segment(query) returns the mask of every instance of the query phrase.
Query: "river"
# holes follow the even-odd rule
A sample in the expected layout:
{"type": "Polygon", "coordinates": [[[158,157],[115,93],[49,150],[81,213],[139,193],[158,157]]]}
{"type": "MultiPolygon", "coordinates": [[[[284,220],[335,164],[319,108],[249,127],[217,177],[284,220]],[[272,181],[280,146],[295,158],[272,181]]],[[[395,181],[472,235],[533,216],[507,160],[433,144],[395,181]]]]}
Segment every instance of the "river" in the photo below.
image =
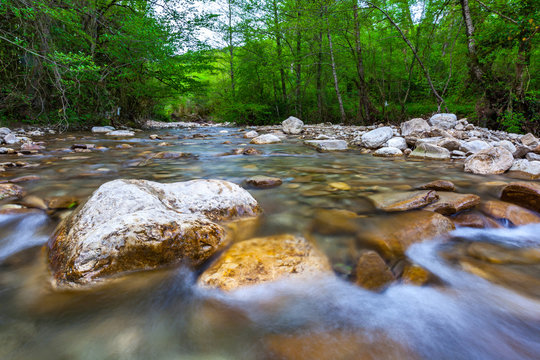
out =
{"type": "Polygon", "coordinates": [[[238,128],[211,127],[138,132],[134,138],[116,139],[79,133],[46,136],[47,150],[41,154],[21,157],[3,155],[2,161],[23,161],[37,166],[10,169],[0,174],[4,179],[36,174],[39,180],[19,184],[30,194],[38,197],[71,196],[84,201],[101,183],[120,178],[144,179],[162,182],[184,181],[199,178],[223,179],[240,184],[251,175],[267,175],[281,177],[283,185],[269,189],[248,189],[265,211],[256,231],[257,236],[287,233],[310,235],[331,260],[337,275],[304,281],[283,281],[244,288],[232,293],[198,289],[195,283],[198,273],[188,269],[176,267],[131,274],[126,281],[90,290],[72,291],[53,291],[49,285],[49,276],[43,247],[60,219],[41,212],[0,215],[0,359],[383,359],[539,359],[540,352],[540,257],[530,256],[522,261],[519,254],[540,252],[540,225],[493,229],[457,228],[448,239],[434,239],[414,245],[406,252],[409,260],[428,270],[438,280],[424,287],[397,282],[382,292],[367,291],[347,280],[346,274],[354,266],[350,249],[355,240],[347,235],[334,236],[315,231],[314,220],[318,209],[346,209],[361,215],[362,226],[382,225],[388,216],[374,208],[364,196],[372,193],[404,189],[437,179],[452,180],[460,192],[478,194],[485,200],[496,199],[492,184],[513,181],[503,176],[484,177],[463,173],[459,163],[377,158],[354,151],[339,153],[320,153],[293,139],[280,144],[257,145],[264,155],[222,155],[247,142],[238,128]],[[487,245],[497,259],[483,263],[470,255],[471,244],[487,245]],[[187,158],[144,160],[157,151],[183,151],[197,156],[187,158]],[[65,152],[74,144],[95,144],[109,149],[84,153],[65,152]],[[335,182],[346,183],[350,190],[341,190],[328,185],[335,182]],[[160,135],[164,140],[149,140],[151,132],[160,135]],[[130,144],[131,148],[116,148],[122,144],[130,144]],[[164,141],[171,145],[158,147],[164,141]]]}

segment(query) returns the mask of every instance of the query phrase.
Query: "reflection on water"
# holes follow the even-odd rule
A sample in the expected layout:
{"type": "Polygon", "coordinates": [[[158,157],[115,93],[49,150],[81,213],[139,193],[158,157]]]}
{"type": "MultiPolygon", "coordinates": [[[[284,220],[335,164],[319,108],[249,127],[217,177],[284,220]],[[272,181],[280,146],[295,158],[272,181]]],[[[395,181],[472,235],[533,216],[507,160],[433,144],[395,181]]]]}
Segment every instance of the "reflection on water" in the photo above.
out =
{"type": "MultiPolygon", "coordinates": [[[[328,277],[299,282],[285,281],[242,289],[227,295],[214,291],[201,291],[194,286],[197,274],[180,267],[132,274],[116,282],[89,291],[57,292],[50,289],[47,268],[40,247],[51,233],[56,221],[41,213],[27,215],[0,215],[0,358],[5,359],[326,359],[536,359],[540,353],[540,295],[536,289],[540,278],[540,226],[485,230],[457,229],[445,243],[438,240],[415,245],[406,253],[410,260],[428,270],[439,279],[436,285],[421,287],[396,283],[382,293],[368,292],[339,277],[328,277]]],[[[204,130],[175,130],[168,133],[185,137],[178,140],[165,140],[173,145],[155,150],[158,141],[146,140],[148,133],[140,133],[137,139],[119,140],[87,138],[78,133],[75,140],[48,141],[49,149],[59,151],[24,161],[40,163],[38,168],[10,170],[5,176],[38,175],[41,180],[23,185],[29,193],[44,198],[66,194],[84,199],[103,182],[117,178],[141,178],[165,182],[188,180],[194,178],[218,178],[240,183],[248,176],[262,174],[281,177],[285,183],[278,188],[251,191],[266,211],[257,235],[289,232],[310,235],[316,209],[346,209],[365,216],[365,224],[385,216],[373,209],[363,196],[378,191],[401,189],[436,179],[449,179],[455,182],[461,192],[471,191],[489,199],[496,195],[488,181],[505,179],[500,177],[489,179],[466,174],[452,164],[378,159],[356,153],[321,154],[295,143],[260,146],[264,156],[217,156],[245,143],[235,128],[226,135],[216,135],[220,129],[209,129],[210,138],[188,138],[193,134],[204,130]],[[195,154],[199,159],[165,159],[148,161],[144,167],[133,165],[148,157],[147,151],[181,151],[195,154]],[[73,143],[93,143],[110,147],[108,151],[76,154],[59,152],[73,143]],[[327,184],[338,181],[347,183],[352,190],[337,190],[327,184]],[[130,150],[116,150],[115,146],[122,143],[134,145],[130,150]]],[[[322,236],[314,237],[333,262],[347,263],[353,236],[322,236]]]]}

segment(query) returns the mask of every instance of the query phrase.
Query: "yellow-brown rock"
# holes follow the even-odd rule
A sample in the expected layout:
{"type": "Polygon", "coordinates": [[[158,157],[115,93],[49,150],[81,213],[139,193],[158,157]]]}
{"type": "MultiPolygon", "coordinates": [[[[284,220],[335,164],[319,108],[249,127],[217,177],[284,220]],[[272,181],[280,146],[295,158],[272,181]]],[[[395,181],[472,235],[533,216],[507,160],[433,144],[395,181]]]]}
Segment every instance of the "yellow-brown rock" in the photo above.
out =
{"type": "Polygon", "coordinates": [[[476,195],[472,194],[462,194],[451,192],[444,192],[440,191],[436,193],[439,195],[439,199],[425,207],[424,210],[433,211],[437,212],[443,215],[451,215],[461,211],[469,209],[474,207],[480,203],[480,197],[476,195]]]}
{"type": "Polygon", "coordinates": [[[502,227],[498,222],[491,218],[477,211],[471,212],[466,212],[459,214],[452,218],[452,220],[457,227],[487,228],[498,228],[502,227]]]}
{"type": "Polygon", "coordinates": [[[294,335],[276,335],[268,337],[265,342],[266,347],[269,353],[265,359],[296,360],[377,360],[383,359],[388,360],[406,360],[419,358],[405,345],[393,340],[382,334],[373,333],[368,334],[339,331],[335,332],[325,332],[309,333],[294,335]]]}
{"type": "Polygon", "coordinates": [[[354,234],[359,231],[360,228],[356,220],[360,217],[354,212],[342,209],[317,209],[314,216],[311,226],[312,231],[326,235],[339,235],[354,234]]]}
{"type": "Polygon", "coordinates": [[[451,181],[445,180],[436,180],[419,186],[418,189],[428,190],[447,191],[455,191],[455,186],[451,181]]]}
{"type": "Polygon", "coordinates": [[[509,184],[503,188],[501,196],[501,200],[513,203],[534,211],[540,212],[540,183],[516,182],[509,184]]]}
{"type": "Polygon", "coordinates": [[[217,288],[228,291],[246,286],[275,281],[287,278],[315,277],[332,274],[331,266],[326,256],[322,253],[312,244],[303,238],[286,234],[242,241],[234,244],[221,255],[199,278],[198,285],[204,288],[217,288]]]}
{"type": "Polygon", "coordinates": [[[410,245],[445,234],[455,229],[455,227],[452,221],[440,214],[433,212],[420,210],[420,211],[409,212],[388,217],[377,221],[373,221],[373,227],[357,234],[358,245],[374,247],[384,258],[389,259],[403,258],[405,252],[410,245]]]}
{"type": "Polygon", "coordinates": [[[480,208],[482,212],[494,218],[506,220],[517,226],[535,223],[540,223],[540,217],[535,213],[520,206],[506,202],[493,200],[481,203],[480,208]]]}
{"type": "Polygon", "coordinates": [[[369,290],[379,290],[391,284],[396,278],[386,263],[381,257],[381,256],[374,251],[363,251],[361,254],[356,266],[354,274],[355,282],[358,285],[369,290]]]}
{"type": "Polygon", "coordinates": [[[401,277],[402,282],[407,284],[411,284],[421,286],[425,284],[429,281],[430,277],[430,273],[426,270],[419,266],[415,264],[406,264],[404,268],[403,273],[401,277]]]}
{"type": "Polygon", "coordinates": [[[368,197],[373,203],[376,208],[389,212],[406,211],[421,208],[437,200],[439,197],[435,191],[413,191],[411,192],[396,192],[380,193],[368,196],[368,197]]]}

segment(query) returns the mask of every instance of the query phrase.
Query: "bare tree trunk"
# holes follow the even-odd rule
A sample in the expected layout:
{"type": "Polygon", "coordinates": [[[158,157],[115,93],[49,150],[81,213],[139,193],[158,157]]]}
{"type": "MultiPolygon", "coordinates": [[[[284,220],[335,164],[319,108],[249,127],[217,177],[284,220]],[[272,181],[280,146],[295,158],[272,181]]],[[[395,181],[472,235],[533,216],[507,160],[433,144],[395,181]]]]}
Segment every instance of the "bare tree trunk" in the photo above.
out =
{"type": "Polygon", "coordinates": [[[475,31],[473,22],[470,14],[469,1],[467,0],[460,0],[462,11],[463,18],[465,23],[469,56],[470,60],[470,64],[469,66],[471,74],[474,80],[478,82],[482,82],[483,72],[479,64],[477,56],[476,47],[474,36],[475,31]]]}
{"type": "MultiPolygon", "coordinates": [[[[330,55],[332,72],[334,82],[334,86],[339,106],[340,111],[340,115],[342,123],[346,123],[346,116],[344,108],[337,75],[337,67],[335,61],[333,45],[332,38],[329,26],[328,15],[326,14],[326,19],[327,39],[328,37],[330,55]]],[[[326,12],[326,8],[325,11],[326,12]]]]}
{"type": "Polygon", "coordinates": [[[297,0],[296,4],[297,6],[297,12],[296,45],[296,65],[295,69],[296,75],[296,80],[295,95],[296,103],[295,108],[297,117],[301,118],[302,116],[301,91],[300,92],[301,86],[301,45],[302,39],[300,25],[300,18],[301,14],[300,9],[300,1],[297,0]]]}

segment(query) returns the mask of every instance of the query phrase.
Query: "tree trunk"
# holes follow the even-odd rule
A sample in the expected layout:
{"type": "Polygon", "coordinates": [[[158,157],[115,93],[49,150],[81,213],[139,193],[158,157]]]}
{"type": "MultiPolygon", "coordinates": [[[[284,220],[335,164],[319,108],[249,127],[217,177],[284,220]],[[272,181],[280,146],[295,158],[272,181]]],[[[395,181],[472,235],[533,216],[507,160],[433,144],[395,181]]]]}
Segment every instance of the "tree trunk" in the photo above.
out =
{"type": "Polygon", "coordinates": [[[479,64],[477,56],[476,47],[474,36],[475,31],[473,22],[470,14],[469,1],[467,0],[460,0],[462,11],[463,18],[465,23],[469,56],[470,59],[469,68],[471,75],[476,82],[482,82],[483,72],[479,64]]]}
{"type": "Polygon", "coordinates": [[[235,97],[235,91],[234,56],[234,51],[233,36],[232,21],[232,17],[231,0],[228,0],[228,29],[229,53],[230,57],[229,62],[230,67],[231,93],[233,100],[235,97]]]}
{"type": "Polygon", "coordinates": [[[300,3],[301,2],[297,1],[297,17],[296,40],[296,64],[295,68],[296,76],[296,80],[295,95],[296,103],[295,108],[297,117],[301,118],[302,116],[301,91],[300,92],[301,86],[301,43],[302,39],[300,25],[300,18],[301,14],[300,9],[300,3]]]}
{"type": "Polygon", "coordinates": [[[369,97],[365,80],[365,73],[364,69],[363,60],[362,49],[360,39],[360,33],[358,17],[358,6],[356,0],[354,0],[353,11],[354,18],[355,36],[356,67],[357,70],[358,80],[357,84],[358,88],[359,105],[358,112],[358,120],[360,120],[364,123],[368,122],[370,118],[370,110],[372,106],[369,97]]]}
{"type": "Polygon", "coordinates": [[[273,0],[274,26],[274,30],[276,41],[276,46],[277,58],[279,69],[281,82],[282,100],[286,106],[287,100],[287,96],[285,76],[285,72],[282,65],[282,49],[280,28],[278,14],[277,0],[273,0]]]}

